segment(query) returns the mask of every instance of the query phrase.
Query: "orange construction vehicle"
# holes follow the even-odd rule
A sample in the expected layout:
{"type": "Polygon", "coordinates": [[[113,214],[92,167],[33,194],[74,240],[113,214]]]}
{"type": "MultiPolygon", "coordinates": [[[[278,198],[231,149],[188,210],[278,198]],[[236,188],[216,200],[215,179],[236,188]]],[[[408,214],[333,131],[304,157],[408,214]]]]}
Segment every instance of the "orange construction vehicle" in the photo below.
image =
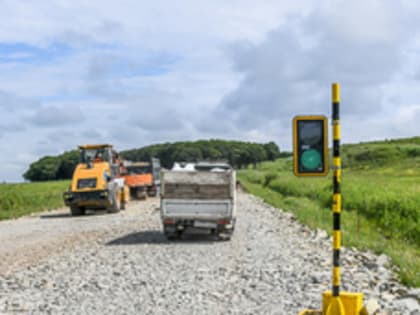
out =
{"type": "Polygon", "coordinates": [[[125,179],[126,184],[129,188],[131,197],[139,199],[144,199],[148,196],[156,196],[158,188],[160,184],[160,161],[154,158],[149,162],[138,162],[124,161],[124,165],[125,171],[122,175],[125,179]]]}

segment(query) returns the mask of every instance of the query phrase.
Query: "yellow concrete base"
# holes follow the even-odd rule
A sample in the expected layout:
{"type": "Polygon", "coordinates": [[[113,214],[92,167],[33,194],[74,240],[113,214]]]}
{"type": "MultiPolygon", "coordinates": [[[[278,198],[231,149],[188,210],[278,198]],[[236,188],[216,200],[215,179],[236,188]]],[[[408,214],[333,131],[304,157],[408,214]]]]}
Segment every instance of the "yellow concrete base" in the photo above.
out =
{"type": "Polygon", "coordinates": [[[340,296],[336,298],[332,296],[332,291],[325,291],[323,295],[322,311],[318,310],[312,310],[306,309],[299,313],[299,315],[368,315],[366,310],[363,306],[363,293],[344,292],[340,292],[340,296]]]}
{"type": "Polygon", "coordinates": [[[340,296],[337,298],[333,298],[331,291],[327,291],[323,293],[323,298],[322,315],[360,315],[363,308],[363,293],[344,292],[340,292],[340,296]]]}
{"type": "Polygon", "coordinates": [[[330,301],[325,313],[323,314],[330,315],[344,315],[346,314],[343,303],[342,302],[340,297],[333,297],[330,301]]]}

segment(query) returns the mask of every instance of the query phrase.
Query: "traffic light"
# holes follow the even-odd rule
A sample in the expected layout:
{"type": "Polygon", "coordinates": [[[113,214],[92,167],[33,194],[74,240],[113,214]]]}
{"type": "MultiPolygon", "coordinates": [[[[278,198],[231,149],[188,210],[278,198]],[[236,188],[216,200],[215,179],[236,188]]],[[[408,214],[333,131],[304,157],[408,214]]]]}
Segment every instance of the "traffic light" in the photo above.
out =
{"type": "Polygon", "coordinates": [[[325,116],[296,116],[293,120],[293,136],[294,158],[294,172],[296,176],[324,176],[328,174],[328,128],[327,124],[328,120],[325,116]]]}

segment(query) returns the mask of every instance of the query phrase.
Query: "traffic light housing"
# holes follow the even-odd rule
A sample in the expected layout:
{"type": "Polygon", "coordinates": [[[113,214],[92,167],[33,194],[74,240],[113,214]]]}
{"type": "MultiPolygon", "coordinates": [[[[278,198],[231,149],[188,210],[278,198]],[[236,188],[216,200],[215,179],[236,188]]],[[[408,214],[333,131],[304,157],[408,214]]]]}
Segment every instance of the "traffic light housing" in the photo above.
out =
{"type": "Polygon", "coordinates": [[[293,137],[294,159],[294,172],[296,176],[326,176],[329,170],[328,163],[328,119],[324,116],[296,116],[293,120],[293,137]]]}

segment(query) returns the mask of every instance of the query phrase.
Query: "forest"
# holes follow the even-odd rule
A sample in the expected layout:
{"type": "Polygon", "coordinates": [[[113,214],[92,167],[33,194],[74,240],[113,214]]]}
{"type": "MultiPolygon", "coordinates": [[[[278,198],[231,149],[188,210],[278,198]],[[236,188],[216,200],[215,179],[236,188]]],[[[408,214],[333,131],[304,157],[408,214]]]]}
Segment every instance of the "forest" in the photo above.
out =
{"type": "MultiPolygon", "coordinates": [[[[255,166],[262,161],[273,161],[282,155],[277,145],[273,142],[269,142],[264,144],[248,142],[220,140],[209,140],[189,141],[170,143],[157,144],[135,149],[126,150],[119,152],[123,159],[133,161],[149,161],[152,157],[159,158],[163,167],[170,169],[175,161],[182,162],[192,162],[202,160],[226,160],[235,168],[240,169],[251,165],[255,166]]],[[[32,163],[23,175],[24,179],[30,181],[42,181],[68,179],[72,177],[73,171],[79,160],[79,153],[76,149],[56,156],[45,156],[32,163]]]]}

